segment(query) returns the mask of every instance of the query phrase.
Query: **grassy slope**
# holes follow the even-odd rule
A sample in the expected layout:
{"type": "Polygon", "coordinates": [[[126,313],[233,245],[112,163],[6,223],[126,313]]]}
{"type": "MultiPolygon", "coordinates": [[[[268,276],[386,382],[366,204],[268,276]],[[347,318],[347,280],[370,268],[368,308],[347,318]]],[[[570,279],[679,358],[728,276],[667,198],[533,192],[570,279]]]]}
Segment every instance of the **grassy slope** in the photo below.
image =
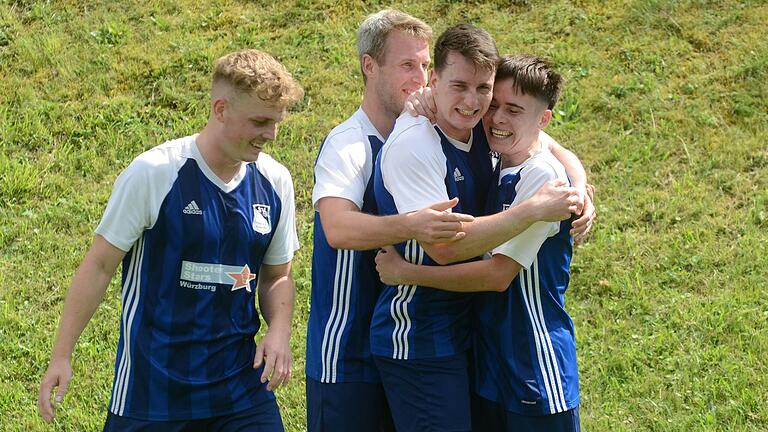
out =
{"type": "MultiPolygon", "coordinates": [[[[444,0],[394,5],[429,21],[437,32],[458,21],[471,21],[495,34],[501,52],[530,52],[551,57],[570,80],[557,119],[548,131],[582,156],[598,189],[598,224],[588,244],[576,250],[568,308],[576,321],[581,373],[583,427],[590,431],[643,430],[768,430],[768,303],[766,299],[768,204],[768,150],[764,141],[768,127],[768,39],[764,30],[768,8],[763,2],[627,0],[608,5],[593,1],[499,1],[500,6],[444,0]]],[[[0,303],[0,430],[100,430],[109,396],[118,326],[119,290],[115,282],[77,346],[74,381],[54,428],[47,429],[34,413],[38,381],[47,364],[50,347],[68,282],[90,241],[116,175],[136,154],[161,142],[200,129],[207,115],[208,70],[216,56],[243,47],[261,48],[279,56],[307,88],[307,97],[282,129],[270,152],[291,168],[297,188],[300,233],[304,246],[295,263],[298,297],[294,343],[296,379],[278,394],[288,431],[304,430],[303,350],[310,275],[312,162],[323,135],[357,108],[361,84],[354,52],[354,32],[360,19],[380,6],[363,7],[352,1],[232,2],[201,6],[197,2],[161,0],[144,2],[0,2],[0,303]]]]}

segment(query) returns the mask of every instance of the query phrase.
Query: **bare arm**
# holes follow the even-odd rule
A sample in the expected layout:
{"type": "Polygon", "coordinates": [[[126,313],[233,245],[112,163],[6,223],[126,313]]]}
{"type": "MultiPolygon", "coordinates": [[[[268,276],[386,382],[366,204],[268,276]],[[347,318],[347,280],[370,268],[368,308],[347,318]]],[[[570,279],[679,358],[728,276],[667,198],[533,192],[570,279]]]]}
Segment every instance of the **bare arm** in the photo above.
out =
{"type": "Polygon", "coordinates": [[[547,182],[534,196],[511,208],[493,215],[477,218],[472,223],[464,223],[465,237],[451,243],[420,243],[429,256],[436,262],[440,264],[447,264],[465,260],[482,255],[526,230],[533,223],[537,221],[559,221],[567,218],[578,210],[576,191],[571,187],[565,187],[562,180],[547,182]]]}
{"type": "Polygon", "coordinates": [[[576,155],[572,152],[566,149],[542,131],[539,133],[548,137],[549,149],[553,154],[565,167],[569,178],[572,184],[577,190],[583,203],[583,210],[576,215],[580,216],[572,222],[572,228],[570,232],[576,243],[580,243],[590,231],[595,215],[595,210],[593,202],[593,197],[594,187],[587,184],[587,176],[584,167],[576,155]]]}
{"type": "Polygon", "coordinates": [[[262,265],[259,273],[258,294],[259,308],[268,326],[268,330],[258,345],[254,360],[253,368],[259,368],[264,362],[265,366],[261,379],[262,383],[269,379],[268,390],[273,390],[290,379],[291,375],[292,356],[290,346],[291,326],[294,304],[295,290],[291,272],[291,262],[279,265],[262,265]]]}
{"type": "Polygon", "coordinates": [[[93,243],[75,274],[66,296],[64,307],[57,334],[50,363],[40,385],[38,404],[39,411],[45,421],[50,422],[55,415],[51,397],[51,393],[54,387],[58,387],[55,398],[58,403],[62,400],[72,377],[71,358],[76,342],[102,300],[109,283],[125,253],[111,244],[100,235],[96,235],[93,243]]]}
{"type": "Polygon", "coordinates": [[[497,254],[490,259],[446,266],[429,266],[415,265],[407,262],[391,247],[387,247],[378,253],[376,259],[377,269],[383,282],[390,285],[415,285],[426,286],[456,292],[505,291],[521,268],[520,264],[505,255],[497,254]]]}
{"type": "Polygon", "coordinates": [[[413,239],[429,242],[451,242],[464,237],[462,222],[472,222],[473,216],[446,211],[456,205],[457,199],[440,203],[418,211],[404,214],[388,216],[376,216],[363,213],[353,202],[343,198],[326,197],[319,200],[317,205],[326,238],[331,247],[341,249],[368,250],[413,239]]]}

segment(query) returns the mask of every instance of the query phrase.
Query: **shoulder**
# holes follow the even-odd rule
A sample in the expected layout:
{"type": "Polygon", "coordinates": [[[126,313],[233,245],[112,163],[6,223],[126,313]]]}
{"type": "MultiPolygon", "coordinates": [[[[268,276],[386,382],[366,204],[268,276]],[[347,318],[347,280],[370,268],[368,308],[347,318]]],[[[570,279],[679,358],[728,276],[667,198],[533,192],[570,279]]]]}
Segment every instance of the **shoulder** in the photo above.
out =
{"type": "Polygon", "coordinates": [[[399,116],[390,135],[387,144],[392,143],[397,143],[411,140],[415,138],[426,138],[439,141],[439,136],[428,118],[422,116],[414,117],[407,113],[404,113],[399,116]]]}
{"type": "Polygon", "coordinates": [[[326,137],[324,141],[318,157],[322,159],[325,154],[333,154],[337,155],[348,154],[365,154],[368,147],[366,144],[366,133],[357,113],[333,128],[326,137]]]}
{"type": "Polygon", "coordinates": [[[292,179],[289,170],[283,165],[268,154],[261,152],[256,161],[252,163],[261,174],[270,181],[273,186],[280,190],[286,187],[292,187],[292,179]]]}
{"type": "Polygon", "coordinates": [[[534,177],[544,179],[544,181],[559,179],[567,180],[566,171],[561,162],[548,150],[543,150],[535,154],[524,163],[521,170],[521,178],[530,177],[534,177]]]}
{"type": "Polygon", "coordinates": [[[123,172],[120,176],[127,177],[125,176],[140,178],[146,181],[157,181],[161,179],[166,179],[174,177],[176,173],[186,160],[192,158],[191,145],[194,145],[194,136],[190,136],[165,142],[142,153],[135,158],[123,172]]]}

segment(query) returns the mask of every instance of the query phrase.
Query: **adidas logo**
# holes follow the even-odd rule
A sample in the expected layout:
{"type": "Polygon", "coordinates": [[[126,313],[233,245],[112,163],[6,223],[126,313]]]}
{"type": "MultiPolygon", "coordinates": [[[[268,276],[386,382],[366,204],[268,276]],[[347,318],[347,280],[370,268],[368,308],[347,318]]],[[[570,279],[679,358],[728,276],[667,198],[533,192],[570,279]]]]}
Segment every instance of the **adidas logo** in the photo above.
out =
{"type": "Polygon", "coordinates": [[[185,214],[202,215],[202,211],[198,206],[194,200],[193,200],[183,209],[183,213],[185,214]]]}
{"type": "Polygon", "coordinates": [[[464,176],[461,173],[458,168],[455,168],[454,173],[454,180],[458,182],[458,181],[462,181],[464,180],[464,176]]]}

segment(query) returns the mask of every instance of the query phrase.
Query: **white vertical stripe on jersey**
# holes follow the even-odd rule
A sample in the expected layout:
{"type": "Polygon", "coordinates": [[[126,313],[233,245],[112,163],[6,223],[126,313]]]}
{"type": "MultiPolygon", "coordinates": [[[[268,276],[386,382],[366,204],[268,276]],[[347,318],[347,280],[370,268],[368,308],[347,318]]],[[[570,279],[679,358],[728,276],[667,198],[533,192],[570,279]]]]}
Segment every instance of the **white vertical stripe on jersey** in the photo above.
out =
{"type": "Polygon", "coordinates": [[[334,286],[332,300],[332,309],[326,324],[321,350],[323,360],[322,367],[321,382],[327,383],[332,382],[331,364],[332,360],[332,348],[334,345],[334,337],[337,330],[340,319],[343,299],[344,295],[343,291],[346,279],[347,267],[351,264],[348,259],[347,250],[337,249],[336,270],[334,278],[334,286]]]}
{"type": "MultiPolygon", "coordinates": [[[[407,341],[403,342],[402,337],[406,322],[405,311],[401,310],[404,302],[408,297],[410,285],[398,285],[398,292],[391,301],[390,312],[395,324],[393,331],[393,359],[402,359],[406,349],[405,345],[407,341]]],[[[412,249],[413,245],[413,239],[406,242],[404,249],[404,259],[409,262],[412,262],[413,253],[412,249]]]]}
{"type": "Polygon", "coordinates": [[[125,369],[126,357],[125,347],[126,343],[125,309],[127,308],[129,296],[131,299],[133,294],[131,288],[134,277],[135,269],[137,261],[138,247],[134,247],[131,252],[131,256],[127,272],[126,280],[122,288],[122,293],[121,304],[122,308],[121,315],[121,322],[122,340],[123,348],[120,359],[118,359],[118,364],[114,380],[110,411],[114,414],[118,414],[118,404],[121,394],[122,384],[122,377],[125,369]]]}
{"type": "MultiPolygon", "coordinates": [[[[398,359],[403,359],[404,345],[402,342],[402,332],[405,326],[405,318],[401,309],[403,301],[407,298],[409,287],[408,285],[398,285],[398,292],[397,301],[394,305],[395,316],[396,322],[393,331],[394,337],[396,341],[396,345],[394,348],[394,354],[393,358],[398,359]]],[[[409,262],[412,255],[411,248],[412,244],[412,240],[408,240],[404,248],[404,259],[409,262]]]]}
{"type": "Polygon", "coordinates": [[[550,379],[548,371],[548,365],[545,366],[540,335],[540,330],[534,317],[533,308],[531,304],[532,300],[532,291],[530,290],[531,282],[531,275],[529,270],[522,269],[519,277],[521,292],[532,328],[534,334],[534,338],[539,366],[543,377],[551,415],[557,412],[554,403],[554,399],[550,385],[550,379]]]}
{"type": "Polygon", "coordinates": [[[334,288],[332,296],[332,309],[326,323],[321,349],[322,361],[322,365],[321,382],[328,382],[328,371],[327,350],[328,340],[333,321],[336,314],[338,293],[338,285],[342,260],[343,250],[339,249],[337,251],[336,264],[336,269],[334,278],[334,288]]]}
{"type": "Polygon", "coordinates": [[[352,250],[347,250],[349,257],[347,268],[345,290],[343,298],[343,315],[341,319],[341,324],[338,333],[337,332],[333,356],[331,372],[331,382],[336,383],[336,378],[337,366],[340,348],[340,342],[346,326],[349,312],[354,268],[354,261],[356,252],[352,250]]]}
{"type": "MultiPolygon", "coordinates": [[[[411,321],[408,312],[407,307],[416,292],[417,286],[413,284],[410,288],[410,292],[403,306],[403,310],[406,321],[406,326],[403,335],[404,347],[404,359],[408,359],[409,348],[408,337],[411,327],[411,321]]],[[[418,257],[415,264],[420,265],[423,263],[423,257],[424,255],[423,250],[417,242],[413,241],[412,246],[412,258],[416,251],[418,252],[418,257]]]]}
{"type": "Polygon", "coordinates": [[[543,312],[542,307],[542,299],[540,289],[539,266],[537,257],[533,264],[534,277],[536,296],[538,300],[538,313],[543,330],[543,333],[546,339],[548,349],[551,356],[553,370],[553,374],[555,381],[555,395],[561,406],[560,410],[558,412],[566,411],[566,405],[561,377],[557,361],[551,339],[543,312]]]}
{"type": "Polygon", "coordinates": [[[123,329],[123,347],[120,366],[116,379],[113,404],[113,413],[117,415],[123,415],[125,408],[125,402],[130,382],[132,334],[133,321],[140,297],[141,279],[141,268],[144,256],[144,247],[145,235],[142,235],[135,245],[129,265],[129,270],[124,289],[123,309],[122,313],[123,329]]]}

